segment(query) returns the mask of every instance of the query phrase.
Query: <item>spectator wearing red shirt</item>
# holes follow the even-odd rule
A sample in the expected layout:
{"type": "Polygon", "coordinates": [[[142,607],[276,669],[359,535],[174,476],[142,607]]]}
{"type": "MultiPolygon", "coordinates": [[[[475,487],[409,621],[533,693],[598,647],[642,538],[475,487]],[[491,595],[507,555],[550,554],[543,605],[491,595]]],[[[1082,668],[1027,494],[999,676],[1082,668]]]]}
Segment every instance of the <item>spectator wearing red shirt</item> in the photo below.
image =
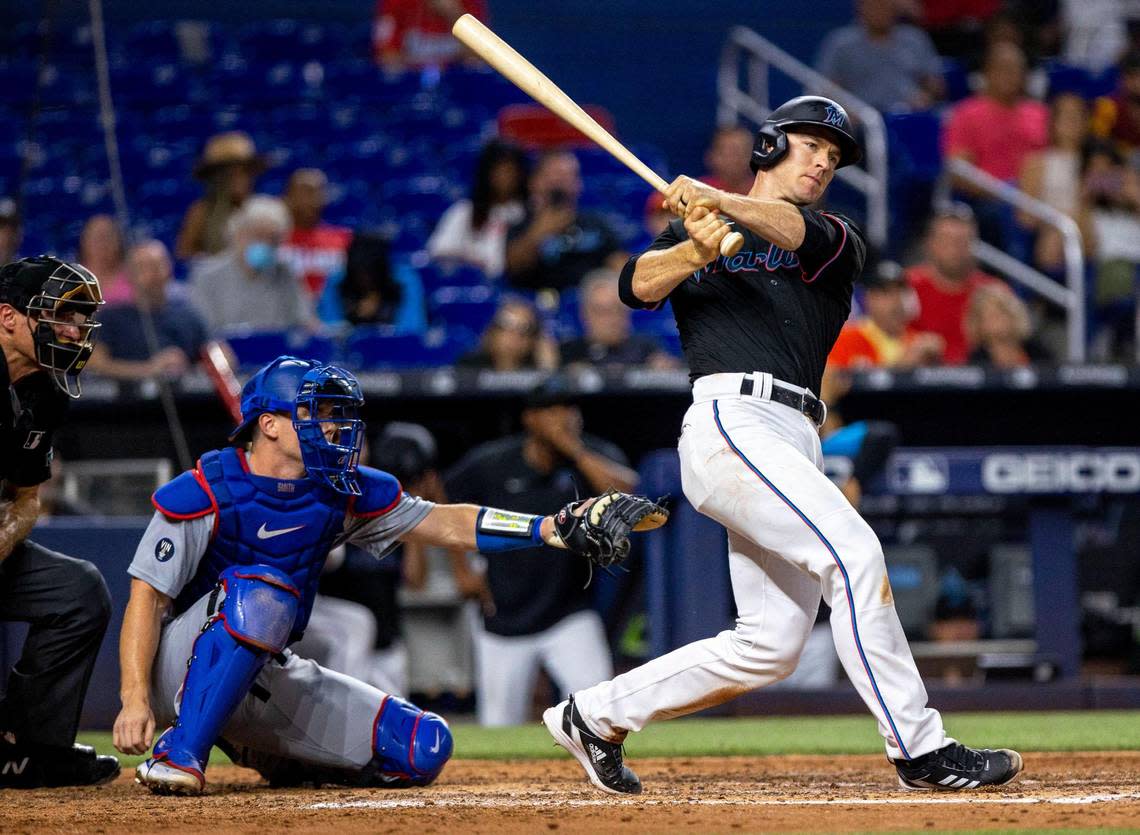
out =
{"type": "Polygon", "coordinates": [[[962,364],[966,362],[970,350],[964,325],[972,294],[980,287],[999,281],[976,267],[971,249],[977,237],[977,227],[971,211],[964,205],[956,204],[935,214],[931,221],[925,240],[926,261],[907,269],[906,280],[916,294],[919,309],[911,327],[940,335],[945,343],[943,358],[946,364],[962,364]]]}
{"type": "Polygon", "coordinates": [[[938,364],[942,356],[944,341],[938,334],[918,330],[911,325],[917,311],[913,290],[908,286],[901,267],[893,261],[881,261],[874,270],[865,273],[863,301],[866,316],[845,324],[828,358],[828,365],[834,368],[867,368],[871,367],[908,368],[938,364]]]}
{"type": "MultiPolygon", "coordinates": [[[[1023,91],[1026,72],[1026,58],[1020,47],[1008,41],[1000,41],[991,45],[987,53],[984,68],[985,92],[967,98],[954,107],[943,133],[943,152],[946,157],[964,159],[1000,180],[1011,182],[1018,178],[1025,156],[1047,146],[1048,140],[1048,109],[1043,103],[1026,98],[1023,91]]],[[[970,185],[958,183],[959,188],[970,192],[970,185]]]]}
{"type": "Polygon", "coordinates": [[[440,66],[453,62],[463,55],[463,47],[451,34],[452,25],[462,14],[469,13],[484,21],[487,17],[486,0],[378,0],[373,33],[373,49],[376,60],[389,68],[400,69],[406,66],[419,67],[431,65],[440,66]]]}
{"type": "Polygon", "coordinates": [[[350,229],[321,222],[321,215],[327,203],[327,178],[320,169],[302,168],[291,174],[283,198],[292,218],[292,231],[279,251],[279,257],[289,265],[300,281],[305,293],[315,305],[324,290],[329,274],[344,270],[347,250],[353,236],[350,229]]]}
{"type": "MultiPolygon", "coordinates": [[[[947,160],[962,158],[1000,181],[1016,182],[1027,156],[1046,147],[1048,143],[1048,109],[1043,103],[1026,98],[1023,92],[1026,73],[1026,60],[1021,48],[1007,39],[990,44],[984,66],[985,91],[964,100],[955,106],[943,130],[943,153],[947,160]]],[[[960,198],[969,201],[976,215],[982,239],[1026,261],[1030,260],[1029,241],[1015,226],[1011,209],[963,178],[955,177],[953,183],[960,198]]]]}

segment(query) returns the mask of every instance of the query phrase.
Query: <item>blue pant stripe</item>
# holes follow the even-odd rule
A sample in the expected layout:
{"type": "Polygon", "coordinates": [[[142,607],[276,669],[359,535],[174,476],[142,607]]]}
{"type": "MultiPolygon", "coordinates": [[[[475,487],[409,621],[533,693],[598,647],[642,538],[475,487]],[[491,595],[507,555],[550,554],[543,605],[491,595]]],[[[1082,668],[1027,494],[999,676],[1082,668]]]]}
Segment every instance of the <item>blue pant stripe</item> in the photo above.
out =
{"type": "Polygon", "coordinates": [[[863,649],[858,631],[851,585],[848,573],[836,551],[819,529],[808,519],[804,513],[777,488],[763,474],[732,441],[720,420],[718,402],[713,400],[714,420],[721,435],[732,450],[752,472],[802,520],[819,539],[831,555],[841,572],[849,605],[852,631],[859,654],[877,699],[891,728],[901,753],[905,759],[911,759],[882,696],[863,649]]]}

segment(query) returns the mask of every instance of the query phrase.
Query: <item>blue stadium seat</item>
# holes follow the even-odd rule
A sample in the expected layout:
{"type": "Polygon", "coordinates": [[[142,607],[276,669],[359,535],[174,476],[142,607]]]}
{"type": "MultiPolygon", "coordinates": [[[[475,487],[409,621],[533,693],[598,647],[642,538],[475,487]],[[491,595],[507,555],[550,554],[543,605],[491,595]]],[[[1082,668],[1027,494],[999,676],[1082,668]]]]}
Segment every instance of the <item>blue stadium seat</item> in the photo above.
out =
{"type": "Polygon", "coordinates": [[[451,365],[471,344],[469,335],[451,333],[436,329],[423,335],[411,334],[395,334],[388,328],[378,327],[359,327],[346,339],[344,349],[345,360],[349,367],[362,370],[397,369],[451,365]]]}
{"type": "Polygon", "coordinates": [[[662,337],[676,332],[676,323],[670,307],[667,303],[656,311],[644,310],[638,310],[632,311],[631,320],[631,328],[633,332],[645,334],[657,337],[662,337]]]}
{"type": "Polygon", "coordinates": [[[498,306],[500,293],[498,288],[484,284],[476,286],[441,287],[430,293],[428,307],[432,319],[451,327],[460,327],[476,333],[481,333],[494,316],[498,306]]]}
{"type": "Polygon", "coordinates": [[[227,329],[222,335],[234,351],[240,366],[246,368],[260,366],[283,354],[291,354],[326,362],[331,361],[335,354],[336,343],[324,336],[281,330],[260,330],[245,328],[227,329]]]}
{"type": "Polygon", "coordinates": [[[419,266],[420,275],[426,291],[431,292],[442,287],[478,287],[489,283],[487,276],[479,268],[467,265],[432,261],[419,266]]]}

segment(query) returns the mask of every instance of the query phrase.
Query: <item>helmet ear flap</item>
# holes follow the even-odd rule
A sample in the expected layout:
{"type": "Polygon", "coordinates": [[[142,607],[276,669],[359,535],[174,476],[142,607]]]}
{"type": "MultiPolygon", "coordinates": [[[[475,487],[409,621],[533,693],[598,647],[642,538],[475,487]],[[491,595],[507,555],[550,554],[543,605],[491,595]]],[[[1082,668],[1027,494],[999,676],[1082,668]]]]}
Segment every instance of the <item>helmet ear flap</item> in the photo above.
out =
{"type": "Polygon", "coordinates": [[[750,167],[753,173],[757,173],[761,169],[768,169],[776,165],[788,152],[788,141],[786,133],[779,126],[764,124],[757,132],[750,160],[750,167]]]}

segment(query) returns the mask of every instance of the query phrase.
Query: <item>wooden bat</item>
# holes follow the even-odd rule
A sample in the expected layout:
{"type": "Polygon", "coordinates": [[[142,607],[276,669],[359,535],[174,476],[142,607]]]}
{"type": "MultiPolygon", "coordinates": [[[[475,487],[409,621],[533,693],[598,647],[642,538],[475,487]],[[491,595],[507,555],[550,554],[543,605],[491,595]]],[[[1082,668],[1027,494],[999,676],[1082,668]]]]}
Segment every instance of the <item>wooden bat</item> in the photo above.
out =
{"type": "Polygon", "coordinates": [[[220,343],[212,339],[202,346],[201,359],[203,367],[214,386],[216,391],[236,425],[241,423],[241,386],[220,343]]]}
{"type": "MultiPolygon", "coordinates": [[[[580,131],[642,178],[657,191],[664,193],[669,185],[607,131],[536,67],[471,14],[463,14],[452,27],[454,36],[510,81],[552,112],[580,131]]],[[[724,237],[720,244],[720,253],[727,257],[737,254],[743,244],[743,236],[734,230],[724,237]]]]}

